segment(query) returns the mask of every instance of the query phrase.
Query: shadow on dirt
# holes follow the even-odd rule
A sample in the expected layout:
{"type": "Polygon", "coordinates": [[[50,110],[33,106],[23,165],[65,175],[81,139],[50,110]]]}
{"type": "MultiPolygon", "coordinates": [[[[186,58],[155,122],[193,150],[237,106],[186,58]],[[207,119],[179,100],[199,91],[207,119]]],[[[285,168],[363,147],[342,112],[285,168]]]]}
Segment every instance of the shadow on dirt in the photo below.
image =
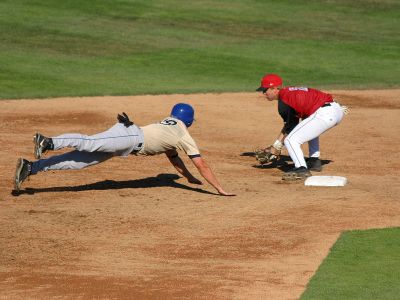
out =
{"type": "MultiPolygon", "coordinates": [[[[274,162],[262,165],[258,164],[252,165],[253,168],[264,169],[271,169],[276,168],[284,172],[288,171],[294,167],[294,165],[289,155],[281,155],[279,160],[275,161],[274,162]]],[[[244,152],[240,154],[240,156],[255,157],[255,153],[253,152],[244,152]]],[[[322,166],[328,164],[332,162],[332,160],[321,160],[322,166]]]]}
{"type": "Polygon", "coordinates": [[[201,193],[214,195],[218,195],[217,193],[213,193],[199,188],[195,188],[182,184],[178,183],[174,181],[182,177],[175,174],[160,174],[155,177],[150,177],[142,179],[122,181],[106,180],[93,183],[89,184],[73,186],[64,186],[44,188],[27,188],[18,192],[14,190],[10,193],[14,196],[18,196],[24,194],[32,195],[36,193],[51,192],[76,192],[94,190],[103,190],[126,189],[144,188],[167,187],[178,188],[197,192],[201,193]]]}

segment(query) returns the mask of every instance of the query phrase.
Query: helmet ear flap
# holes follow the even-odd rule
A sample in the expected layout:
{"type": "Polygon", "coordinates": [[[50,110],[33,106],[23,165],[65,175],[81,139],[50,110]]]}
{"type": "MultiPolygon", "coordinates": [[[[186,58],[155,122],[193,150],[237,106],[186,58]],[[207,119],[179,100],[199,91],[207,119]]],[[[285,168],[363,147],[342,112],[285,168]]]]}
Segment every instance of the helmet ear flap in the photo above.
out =
{"type": "Polygon", "coordinates": [[[180,120],[187,126],[185,127],[190,127],[192,124],[194,120],[194,110],[192,106],[188,104],[184,103],[179,103],[173,106],[170,116],[180,120]]]}

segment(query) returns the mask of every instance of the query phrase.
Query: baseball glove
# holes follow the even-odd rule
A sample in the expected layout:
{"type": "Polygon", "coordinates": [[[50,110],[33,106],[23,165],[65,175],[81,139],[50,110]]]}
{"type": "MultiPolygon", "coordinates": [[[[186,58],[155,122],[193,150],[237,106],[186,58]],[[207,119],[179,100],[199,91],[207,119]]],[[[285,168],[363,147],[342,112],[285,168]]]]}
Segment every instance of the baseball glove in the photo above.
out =
{"type": "Polygon", "coordinates": [[[272,146],[270,146],[264,149],[257,149],[254,151],[256,159],[259,163],[259,164],[263,165],[268,163],[277,161],[280,157],[280,155],[281,151],[279,150],[274,149],[274,152],[276,153],[272,153],[271,150],[272,146]]]}
{"type": "Polygon", "coordinates": [[[117,115],[117,119],[119,123],[121,123],[126,127],[128,127],[135,124],[129,119],[128,115],[124,112],[121,114],[123,115],[119,114],[117,115]]]}

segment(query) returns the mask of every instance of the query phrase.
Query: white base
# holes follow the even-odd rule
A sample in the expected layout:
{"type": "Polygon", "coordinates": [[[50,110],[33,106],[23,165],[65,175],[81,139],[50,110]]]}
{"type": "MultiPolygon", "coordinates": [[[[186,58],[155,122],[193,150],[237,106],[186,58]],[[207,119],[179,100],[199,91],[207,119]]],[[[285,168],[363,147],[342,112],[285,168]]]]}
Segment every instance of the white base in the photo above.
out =
{"type": "Polygon", "coordinates": [[[305,186],[343,186],[347,184],[347,179],[346,177],[336,176],[311,176],[306,179],[304,183],[305,186]]]}

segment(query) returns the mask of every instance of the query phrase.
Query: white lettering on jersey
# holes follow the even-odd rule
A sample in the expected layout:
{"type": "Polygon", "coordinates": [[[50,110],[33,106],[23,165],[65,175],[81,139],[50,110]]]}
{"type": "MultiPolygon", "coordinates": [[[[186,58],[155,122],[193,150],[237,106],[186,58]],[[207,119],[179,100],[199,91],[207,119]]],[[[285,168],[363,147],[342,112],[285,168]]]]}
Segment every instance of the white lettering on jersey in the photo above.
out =
{"type": "Polygon", "coordinates": [[[307,87],[289,87],[288,90],[291,91],[296,91],[298,90],[302,91],[306,91],[307,93],[308,89],[307,87]]]}

